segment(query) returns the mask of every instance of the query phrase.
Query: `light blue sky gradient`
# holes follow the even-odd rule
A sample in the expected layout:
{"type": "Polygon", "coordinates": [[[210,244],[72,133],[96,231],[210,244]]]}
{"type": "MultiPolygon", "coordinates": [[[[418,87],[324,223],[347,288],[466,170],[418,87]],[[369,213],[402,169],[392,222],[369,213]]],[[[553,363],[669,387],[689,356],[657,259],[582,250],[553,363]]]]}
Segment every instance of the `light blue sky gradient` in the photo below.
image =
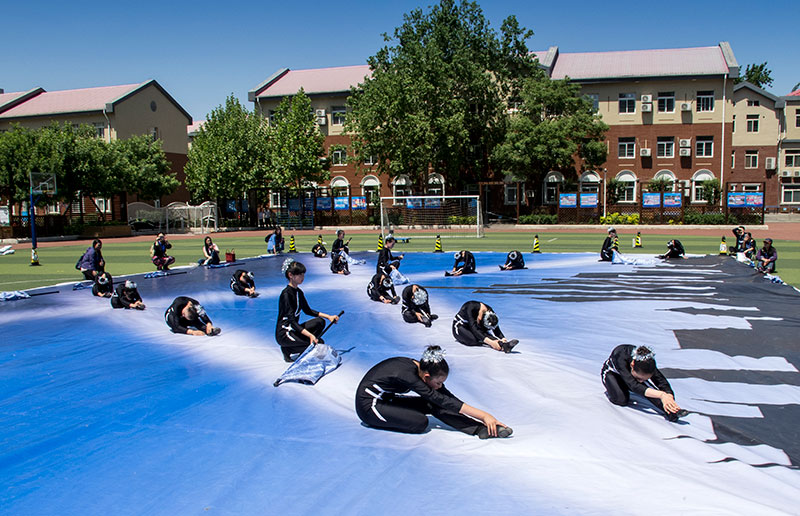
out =
{"type": "MultiPolygon", "coordinates": [[[[203,119],[232,92],[246,103],[247,92],[281,67],[295,69],[362,64],[383,45],[382,34],[401,24],[403,14],[417,7],[426,8],[431,2],[420,0],[328,2],[239,2],[174,1],[104,2],[80,1],[72,2],[36,1],[0,4],[0,85],[6,92],[24,91],[40,85],[48,91],[141,82],[154,77],[196,120],[203,119]]],[[[506,16],[514,14],[522,25],[536,32],[528,44],[533,51],[556,45],[563,52],[573,52],[709,46],[728,40],[741,66],[768,61],[775,81],[769,91],[785,96],[800,79],[800,60],[796,48],[796,5],[785,0],[760,3],[738,1],[673,3],[629,2],[625,8],[616,2],[529,2],[494,0],[480,4],[495,30],[506,16]]]]}

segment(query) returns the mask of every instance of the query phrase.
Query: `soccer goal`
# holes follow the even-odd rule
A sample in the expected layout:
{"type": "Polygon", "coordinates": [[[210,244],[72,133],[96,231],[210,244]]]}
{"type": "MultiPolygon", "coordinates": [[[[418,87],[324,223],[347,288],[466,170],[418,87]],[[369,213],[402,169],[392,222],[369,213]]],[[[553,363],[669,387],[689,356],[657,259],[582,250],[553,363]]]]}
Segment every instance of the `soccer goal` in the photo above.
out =
{"type": "Polygon", "coordinates": [[[434,238],[438,235],[442,237],[482,237],[484,233],[480,196],[468,195],[450,195],[448,196],[414,196],[380,197],[381,219],[381,232],[385,237],[391,232],[397,230],[404,236],[412,232],[417,237],[434,238]]]}

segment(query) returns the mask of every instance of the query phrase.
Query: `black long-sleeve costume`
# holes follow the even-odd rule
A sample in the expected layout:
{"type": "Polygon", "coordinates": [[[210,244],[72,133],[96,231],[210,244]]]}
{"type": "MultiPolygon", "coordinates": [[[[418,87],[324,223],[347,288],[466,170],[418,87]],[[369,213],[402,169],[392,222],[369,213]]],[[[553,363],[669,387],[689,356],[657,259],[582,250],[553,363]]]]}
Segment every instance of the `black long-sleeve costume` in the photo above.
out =
{"type": "Polygon", "coordinates": [[[604,261],[613,261],[613,256],[614,238],[608,236],[604,240],[600,254],[601,260],[604,261]]]}
{"type": "Polygon", "coordinates": [[[327,256],[327,250],[322,244],[318,243],[313,246],[311,251],[314,256],[318,258],[322,258],[326,256],[327,256]]]}
{"type": "MultiPolygon", "coordinates": [[[[629,403],[631,391],[645,397],[645,391],[650,388],[662,391],[674,395],[669,382],[657,368],[650,379],[645,382],[640,382],[634,378],[631,372],[631,363],[635,346],[626,344],[615,347],[610,356],[603,365],[601,372],[601,378],[606,390],[609,399],[613,404],[624,406],[629,403]]],[[[663,412],[663,405],[660,399],[648,398],[655,406],[663,412]]]]}
{"type": "Polygon", "coordinates": [[[395,288],[393,283],[389,288],[384,287],[382,280],[387,277],[384,273],[380,272],[374,275],[367,287],[367,294],[372,300],[381,302],[381,297],[393,299],[397,296],[395,288]]]}
{"type": "Polygon", "coordinates": [[[331,272],[337,274],[343,271],[345,274],[349,274],[349,265],[344,255],[340,252],[331,252],[331,259],[330,266],[331,272]]]}
{"type": "Polygon", "coordinates": [[[138,301],[143,301],[137,289],[130,289],[126,288],[124,283],[117,286],[110,300],[112,307],[116,309],[121,308],[130,309],[132,305],[138,301]]]}
{"type": "Polygon", "coordinates": [[[310,339],[301,333],[304,328],[318,338],[325,326],[324,320],[319,316],[319,312],[311,309],[307,302],[302,290],[288,284],[279,296],[278,317],[275,332],[275,337],[282,350],[286,362],[292,361],[290,356],[295,353],[301,353],[310,345],[310,339]],[[313,318],[301,324],[299,319],[301,311],[313,318]]]}
{"type": "Polygon", "coordinates": [[[379,251],[377,264],[376,269],[376,273],[381,274],[379,273],[386,271],[388,274],[388,268],[393,265],[395,269],[399,269],[400,265],[400,257],[393,256],[391,249],[385,247],[379,251]]]}
{"type": "Polygon", "coordinates": [[[668,244],[668,252],[664,256],[665,259],[671,259],[680,258],[684,256],[685,252],[684,248],[682,244],[679,240],[671,240],[668,244]]]}
{"type": "MultiPolygon", "coordinates": [[[[411,323],[420,322],[416,314],[419,313],[426,317],[430,317],[431,311],[428,300],[420,306],[413,303],[413,285],[409,285],[404,288],[401,297],[402,303],[401,310],[403,318],[406,322],[411,323]]],[[[417,288],[427,293],[427,290],[417,284],[417,288]]]]}
{"type": "Polygon", "coordinates": [[[113,294],[113,280],[112,276],[108,273],[102,272],[95,278],[94,283],[92,287],[92,294],[95,296],[102,296],[106,294],[113,294]],[[107,275],[108,281],[105,285],[101,284],[97,281],[102,275],[107,275]]]}
{"type": "Polygon", "coordinates": [[[373,367],[367,372],[357,388],[355,404],[357,415],[366,425],[376,428],[408,433],[423,433],[428,425],[428,414],[457,429],[468,434],[474,434],[485,425],[459,413],[464,404],[443,386],[437,390],[432,389],[419,377],[417,364],[411,358],[397,357],[384,360],[373,367]],[[398,396],[412,391],[420,396],[398,396]]]}
{"type": "Polygon", "coordinates": [[[476,264],[474,256],[471,252],[466,250],[461,252],[459,259],[456,259],[453,268],[455,273],[461,271],[461,274],[471,274],[476,272],[476,264]]]}
{"type": "Polygon", "coordinates": [[[331,253],[337,253],[342,250],[349,254],[349,247],[344,243],[343,239],[339,238],[338,238],[333,242],[331,253]]]}
{"type": "MultiPolygon", "coordinates": [[[[491,330],[487,330],[477,319],[481,304],[479,301],[469,301],[464,303],[459,311],[455,316],[452,325],[452,334],[457,341],[468,346],[482,346],[486,337],[493,339],[501,339],[505,337],[503,333],[498,326],[491,330]]],[[[488,305],[486,305],[489,312],[494,310],[488,305]]]]}
{"type": "Polygon", "coordinates": [[[248,294],[245,290],[245,288],[255,288],[255,284],[246,271],[241,269],[237,269],[231,278],[230,283],[230,288],[236,295],[243,296],[247,296],[248,294]]]}
{"type": "Polygon", "coordinates": [[[507,270],[511,270],[524,269],[525,265],[524,258],[521,252],[517,251],[513,251],[508,253],[506,261],[503,267],[507,270]],[[516,259],[512,259],[512,254],[516,253],[516,259]]]}
{"type": "Polygon", "coordinates": [[[167,324],[173,333],[179,333],[186,334],[191,327],[204,332],[206,331],[206,325],[211,323],[210,318],[206,315],[198,315],[197,319],[191,320],[185,318],[181,313],[190,301],[195,307],[200,304],[197,300],[184,296],[180,296],[175,299],[169,308],[165,311],[165,319],[167,324]]]}

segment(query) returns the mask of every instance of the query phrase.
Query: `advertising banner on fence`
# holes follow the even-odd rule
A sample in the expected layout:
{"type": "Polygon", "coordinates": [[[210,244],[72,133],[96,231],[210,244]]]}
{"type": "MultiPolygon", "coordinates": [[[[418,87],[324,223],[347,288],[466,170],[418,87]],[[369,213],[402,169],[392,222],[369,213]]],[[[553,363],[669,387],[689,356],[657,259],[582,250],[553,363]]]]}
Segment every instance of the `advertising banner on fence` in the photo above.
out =
{"type": "Polygon", "coordinates": [[[406,208],[411,209],[415,209],[422,208],[423,203],[423,199],[419,198],[409,198],[411,199],[406,199],[406,208]]]}
{"type": "Polygon", "coordinates": [[[664,207],[681,207],[682,203],[682,193],[663,193],[663,203],[664,207]]]}
{"type": "Polygon", "coordinates": [[[577,193],[561,193],[559,196],[559,207],[564,208],[573,208],[577,207],[577,193]]]}
{"type": "Polygon", "coordinates": [[[580,206],[584,208],[593,208],[597,207],[598,203],[598,193],[580,193],[580,206]]]}
{"type": "Polygon", "coordinates": [[[316,209],[320,211],[330,210],[332,205],[332,199],[329,197],[318,197],[316,200],[316,209]]]}
{"type": "Polygon", "coordinates": [[[734,208],[753,207],[759,207],[763,206],[763,192],[751,192],[747,193],[743,192],[728,192],[728,197],[727,201],[728,207],[734,208]]]}
{"type": "Polygon", "coordinates": [[[366,198],[365,196],[359,196],[357,197],[352,197],[352,208],[355,210],[362,210],[366,209],[367,205],[366,198]]]}
{"type": "Polygon", "coordinates": [[[441,199],[439,198],[430,198],[432,199],[427,199],[425,200],[425,204],[426,208],[437,208],[441,207],[441,199]]]}
{"type": "Polygon", "coordinates": [[[647,208],[654,207],[661,207],[661,193],[642,193],[642,206],[647,208]]]}
{"type": "Polygon", "coordinates": [[[345,210],[349,209],[349,198],[347,197],[338,197],[334,198],[334,206],[335,210],[345,210]]]}

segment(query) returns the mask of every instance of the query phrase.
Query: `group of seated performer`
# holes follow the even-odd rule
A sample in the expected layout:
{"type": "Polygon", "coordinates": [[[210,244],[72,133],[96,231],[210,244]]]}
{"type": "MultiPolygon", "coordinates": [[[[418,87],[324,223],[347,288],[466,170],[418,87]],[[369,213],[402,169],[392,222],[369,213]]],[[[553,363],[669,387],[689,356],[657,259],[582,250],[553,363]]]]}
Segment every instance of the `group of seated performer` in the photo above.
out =
{"type": "Polygon", "coordinates": [[[204,257],[198,260],[198,264],[203,265],[217,265],[220,263],[219,248],[212,240],[211,236],[205,236],[204,243],[202,249],[204,257]]]}
{"type": "Polygon", "coordinates": [[[290,258],[284,262],[282,269],[288,283],[279,296],[278,309],[278,315],[275,332],[275,339],[281,347],[285,362],[292,362],[311,344],[323,342],[320,336],[324,330],[325,324],[323,318],[333,323],[337,322],[339,317],[335,315],[330,315],[311,309],[306,300],[304,293],[298,286],[303,283],[306,269],[303,264],[290,258]],[[301,311],[313,317],[300,325],[299,319],[301,311]]]}
{"type": "Polygon", "coordinates": [[[476,272],[476,263],[473,254],[467,250],[462,250],[454,253],[454,265],[451,271],[445,271],[445,276],[459,276],[467,274],[471,274],[476,272]]]}
{"type": "Polygon", "coordinates": [[[676,239],[672,239],[667,242],[668,251],[663,255],[659,255],[659,258],[666,259],[670,259],[685,258],[685,251],[683,246],[680,241],[676,239]]]}
{"type": "Polygon", "coordinates": [[[197,300],[184,296],[180,296],[175,299],[169,308],[165,311],[165,319],[172,332],[197,336],[214,336],[221,334],[221,329],[214,326],[203,308],[197,300]]]}
{"type": "Polygon", "coordinates": [[[126,280],[125,282],[118,285],[110,299],[111,306],[115,309],[133,309],[144,310],[145,306],[141,297],[137,289],[137,284],[131,280],[126,280]]]}
{"type": "Polygon", "coordinates": [[[113,292],[113,277],[107,272],[103,271],[96,276],[92,288],[92,295],[99,297],[111,297],[113,292]]]}
{"type": "Polygon", "coordinates": [[[401,312],[404,320],[408,323],[420,323],[429,328],[432,326],[432,321],[438,319],[438,315],[431,313],[431,309],[429,303],[429,298],[427,290],[421,286],[416,284],[412,284],[405,287],[402,293],[402,301],[401,312]]]}
{"type": "Polygon", "coordinates": [[[608,227],[608,234],[603,243],[600,254],[601,261],[612,261],[613,257],[614,245],[617,238],[617,233],[614,227],[608,227]]]}
{"type": "Polygon", "coordinates": [[[501,271],[514,270],[524,269],[525,267],[524,257],[523,257],[522,253],[517,250],[512,250],[514,251],[509,252],[505,263],[501,265],[498,265],[501,271]]]}
{"type": "Polygon", "coordinates": [[[389,275],[389,271],[385,271],[374,274],[367,287],[367,295],[374,301],[390,304],[395,304],[399,303],[400,299],[397,295],[393,282],[389,275]]]}
{"type": "Polygon", "coordinates": [[[499,320],[497,315],[490,306],[478,301],[469,301],[464,303],[459,311],[455,316],[452,325],[452,334],[457,341],[468,346],[478,346],[487,345],[495,350],[510,353],[519,342],[517,339],[508,340],[500,329],[498,324],[499,320]]]}
{"type": "Polygon", "coordinates": [[[373,428],[415,434],[423,433],[428,426],[428,413],[448,425],[469,435],[475,435],[482,439],[493,437],[509,437],[514,431],[490,414],[467,404],[455,397],[444,385],[449,373],[449,366],[444,358],[444,351],[438,346],[428,346],[419,361],[403,357],[389,358],[372,367],[361,380],[356,393],[356,413],[364,424],[373,428]],[[402,396],[412,391],[418,396],[402,396]]]}
{"type": "Polygon", "coordinates": [[[325,242],[323,240],[322,235],[318,235],[317,243],[312,247],[311,251],[314,257],[321,258],[326,257],[328,253],[326,248],[324,246],[325,242]]]}
{"type": "Polygon", "coordinates": [[[237,269],[232,276],[230,282],[230,288],[236,295],[254,298],[259,296],[259,294],[256,290],[253,272],[240,269],[237,269]]]}

